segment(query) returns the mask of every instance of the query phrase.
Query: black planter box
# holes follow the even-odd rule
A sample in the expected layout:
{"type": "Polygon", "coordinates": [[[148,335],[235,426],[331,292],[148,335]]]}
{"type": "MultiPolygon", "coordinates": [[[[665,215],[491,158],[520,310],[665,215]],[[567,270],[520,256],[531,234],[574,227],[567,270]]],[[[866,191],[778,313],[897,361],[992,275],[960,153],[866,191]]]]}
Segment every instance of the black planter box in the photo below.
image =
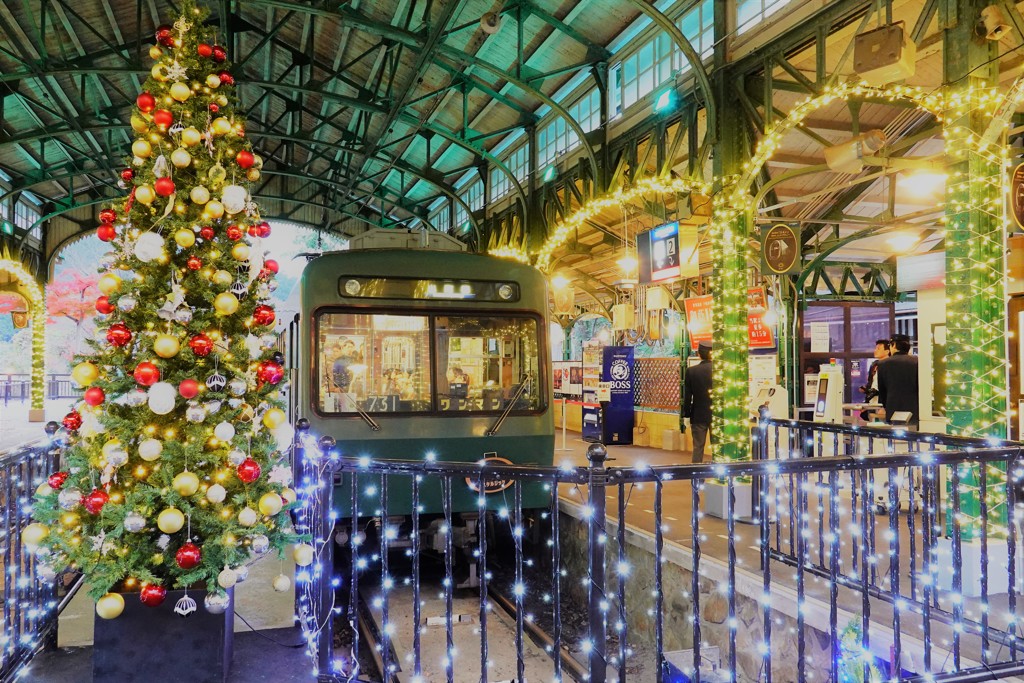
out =
{"type": "Polygon", "coordinates": [[[223,683],[227,680],[231,665],[233,645],[233,591],[228,591],[230,602],[225,614],[212,615],[203,607],[206,591],[189,589],[188,595],[197,602],[197,610],[186,618],[173,613],[175,604],[185,594],[185,590],[169,591],[163,603],[154,609],[139,602],[139,593],[124,593],[125,609],[118,618],[110,620],[94,617],[93,680],[98,683],[223,683]]]}

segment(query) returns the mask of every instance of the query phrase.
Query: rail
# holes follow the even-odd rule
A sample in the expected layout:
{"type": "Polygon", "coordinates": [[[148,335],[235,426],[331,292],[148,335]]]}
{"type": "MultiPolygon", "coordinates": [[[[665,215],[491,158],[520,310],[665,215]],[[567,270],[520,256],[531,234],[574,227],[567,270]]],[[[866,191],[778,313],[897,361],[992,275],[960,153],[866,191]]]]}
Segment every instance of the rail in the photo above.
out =
{"type": "Polygon", "coordinates": [[[22,545],[21,531],[30,521],[30,503],[36,487],[45,482],[48,475],[57,470],[60,456],[60,449],[47,440],[0,453],[0,508],[4,512],[0,528],[0,552],[3,558],[4,572],[0,580],[3,602],[3,630],[0,636],[0,681],[7,683],[17,676],[20,668],[55,634],[57,616],[80,586],[80,582],[74,582],[58,594],[55,572],[45,570],[36,557],[22,545]]]}
{"type": "Polygon", "coordinates": [[[515,652],[515,680],[524,680],[525,643],[543,621],[552,680],[566,680],[574,674],[562,662],[571,649],[590,681],[674,680],[676,666],[692,681],[979,681],[1024,674],[1024,646],[1020,641],[1017,529],[1014,486],[1005,487],[1007,470],[1019,480],[1021,446],[1015,443],[766,419],[753,430],[755,461],[648,467],[605,467],[603,446],[591,445],[589,466],[544,467],[425,461],[380,461],[342,457],[330,436],[317,441],[304,429],[299,430],[297,455],[306,501],[299,522],[315,539],[319,559],[301,580],[300,615],[320,681],[389,680],[488,680],[496,651],[515,652]],[[495,618],[488,585],[504,581],[516,621],[513,639],[490,642],[487,621],[495,618]],[[360,615],[369,609],[381,622],[376,649],[384,674],[377,679],[361,669],[360,615]],[[437,598],[444,607],[435,624],[445,632],[440,651],[426,651],[423,603],[437,598]],[[492,493],[475,494],[478,534],[461,555],[456,550],[471,514],[457,510],[467,486],[492,493]],[[477,596],[473,636],[460,629],[452,598],[471,589],[477,596]],[[423,584],[428,550],[436,550],[442,566],[439,597],[423,584]],[[457,563],[471,556],[479,584],[460,589],[457,563]],[[539,485],[548,492],[540,511],[524,509],[523,498],[539,485]],[[584,631],[570,631],[561,617],[571,609],[583,610],[584,631]],[[970,495],[977,496],[983,525],[960,509],[970,495]],[[438,515],[396,513],[403,500],[415,511],[437,503],[438,515]],[[347,634],[347,645],[335,652],[335,624],[347,634]],[[684,641],[687,664],[668,653],[684,641]],[[652,519],[644,525],[636,507],[649,506],[652,519]],[[396,607],[402,594],[412,594],[409,610],[396,607]],[[440,542],[429,543],[428,529],[440,530],[440,542]],[[1002,525],[993,507],[1004,506],[1002,525]],[[574,507],[575,523],[562,513],[574,507]]]}
{"type": "MultiPolygon", "coordinates": [[[[5,405],[14,402],[28,401],[31,396],[31,376],[27,374],[8,373],[0,375],[0,400],[5,405]]],[[[79,399],[83,390],[72,381],[70,374],[50,373],[45,376],[45,396],[46,400],[63,399],[79,399]]]]}

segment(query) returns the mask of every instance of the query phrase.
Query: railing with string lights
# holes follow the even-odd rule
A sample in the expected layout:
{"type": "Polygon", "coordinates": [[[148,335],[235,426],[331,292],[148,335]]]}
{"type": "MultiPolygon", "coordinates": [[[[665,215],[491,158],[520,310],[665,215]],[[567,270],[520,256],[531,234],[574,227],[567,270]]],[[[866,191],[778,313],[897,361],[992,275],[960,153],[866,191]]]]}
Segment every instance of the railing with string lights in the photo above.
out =
{"type": "Polygon", "coordinates": [[[1002,511],[1014,509],[1017,492],[1004,484],[1006,470],[1017,480],[1020,445],[890,430],[766,420],[753,429],[755,461],[606,468],[604,446],[591,445],[588,466],[539,467],[434,461],[390,461],[342,457],[331,438],[317,439],[299,424],[299,476],[306,502],[298,515],[299,531],[314,536],[319,559],[300,580],[299,615],[320,681],[500,681],[505,680],[672,681],[981,681],[1024,673],[1024,647],[1018,637],[1018,559],[1016,523],[982,524],[960,514],[959,501],[969,492],[980,496],[984,520],[997,490],[1007,498],[1002,511]],[[460,556],[459,498],[469,484],[477,493],[478,533],[460,556]],[[564,504],[581,495],[575,536],[584,543],[582,552],[566,534],[564,504]],[[541,511],[523,509],[524,492],[538,485],[547,490],[549,502],[541,511]],[[667,643],[688,642],[686,665],[666,656],[667,643]],[[466,581],[456,565],[470,556],[476,581],[466,581]],[[716,600],[724,616],[716,621],[702,607],[716,600]],[[707,514],[716,494],[722,504],[721,520],[707,514]],[[979,483],[977,492],[962,490],[970,470],[979,483]],[[562,619],[572,609],[583,616],[572,629],[562,619]],[[670,523],[682,519],[687,538],[679,539],[670,523]],[[542,674],[530,650],[548,656],[542,674]],[[721,651],[721,669],[711,670],[712,651],[721,651]],[[960,532],[966,524],[976,527],[975,541],[960,532]],[[636,508],[647,505],[650,519],[640,519],[636,508]],[[407,514],[437,505],[436,514],[407,514]],[[503,656],[513,662],[511,671],[498,665],[503,656]],[[440,532],[440,540],[428,541],[430,528],[440,532]]]}
{"type": "Polygon", "coordinates": [[[3,559],[4,572],[0,584],[3,596],[3,629],[0,635],[0,680],[5,681],[14,676],[25,662],[44,645],[55,631],[58,614],[77,588],[77,584],[61,598],[58,594],[55,575],[38,564],[34,555],[23,548],[20,532],[31,522],[30,505],[36,487],[45,484],[47,476],[58,469],[59,449],[48,440],[0,453],[0,509],[3,513],[0,529],[0,553],[3,559]]]}

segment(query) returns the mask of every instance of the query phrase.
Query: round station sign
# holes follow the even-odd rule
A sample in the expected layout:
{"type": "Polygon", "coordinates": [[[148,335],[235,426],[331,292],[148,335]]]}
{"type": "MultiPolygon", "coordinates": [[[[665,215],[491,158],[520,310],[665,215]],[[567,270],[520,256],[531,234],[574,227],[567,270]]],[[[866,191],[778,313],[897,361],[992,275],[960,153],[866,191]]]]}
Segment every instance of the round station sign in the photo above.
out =
{"type": "MultiPolygon", "coordinates": [[[[496,475],[493,475],[484,479],[483,484],[485,494],[491,494],[500,492],[513,486],[514,480],[510,479],[503,479],[496,475]]],[[[513,462],[505,458],[495,456],[484,458],[479,462],[483,465],[513,465],[513,462]]],[[[468,487],[475,492],[480,492],[480,480],[476,477],[466,477],[465,481],[468,487]]]]}
{"type": "Polygon", "coordinates": [[[797,268],[801,254],[799,238],[795,228],[784,224],[776,224],[765,230],[762,236],[762,254],[765,265],[775,274],[785,274],[794,272],[797,268]]]}
{"type": "Polygon", "coordinates": [[[1018,227],[1024,229],[1024,162],[1015,167],[1012,173],[1010,181],[1010,211],[1018,227]]]}

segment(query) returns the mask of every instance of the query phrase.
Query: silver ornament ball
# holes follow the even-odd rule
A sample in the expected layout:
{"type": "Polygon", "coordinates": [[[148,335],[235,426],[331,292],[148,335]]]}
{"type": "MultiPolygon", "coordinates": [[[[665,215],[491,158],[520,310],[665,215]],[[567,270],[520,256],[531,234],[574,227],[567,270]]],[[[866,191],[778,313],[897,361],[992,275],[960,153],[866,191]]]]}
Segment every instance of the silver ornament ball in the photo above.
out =
{"type": "Polygon", "coordinates": [[[204,600],[204,606],[209,613],[217,615],[222,614],[225,612],[229,604],[229,599],[226,594],[218,593],[208,593],[204,600]]]}
{"type": "Polygon", "coordinates": [[[270,542],[268,536],[261,534],[259,534],[252,537],[251,546],[253,552],[259,555],[265,554],[270,548],[270,542]]]}
{"type": "Polygon", "coordinates": [[[228,382],[227,386],[228,392],[234,396],[239,397],[245,394],[248,388],[246,380],[235,378],[228,382]]]}
{"type": "Polygon", "coordinates": [[[139,513],[134,511],[129,513],[126,516],[123,523],[125,530],[131,533],[137,533],[143,530],[146,524],[145,518],[139,513]]]}
{"type": "Polygon", "coordinates": [[[135,309],[138,302],[136,298],[131,296],[121,296],[117,302],[117,308],[123,312],[130,312],[135,309]]]}
{"type": "Polygon", "coordinates": [[[77,507],[81,502],[83,495],[79,489],[72,487],[61,491],[58,496],[58,503],[62,510],[69,511],[77,507]]]}
{"type": "Polygon", "coordinates": [[[204,421],[206,417],[206,411],[201,405],[190,405],[186,410],[185,416],[187,421],[193,423],[200,423],[204,421]]]}
{"type": "Polygon", "coordinates": [[[228,452],[227,456],[228,462],[232,465],[236,467],[246,460],[246,454],[242,451],[238,449],[233,449],[228,452]]]}

